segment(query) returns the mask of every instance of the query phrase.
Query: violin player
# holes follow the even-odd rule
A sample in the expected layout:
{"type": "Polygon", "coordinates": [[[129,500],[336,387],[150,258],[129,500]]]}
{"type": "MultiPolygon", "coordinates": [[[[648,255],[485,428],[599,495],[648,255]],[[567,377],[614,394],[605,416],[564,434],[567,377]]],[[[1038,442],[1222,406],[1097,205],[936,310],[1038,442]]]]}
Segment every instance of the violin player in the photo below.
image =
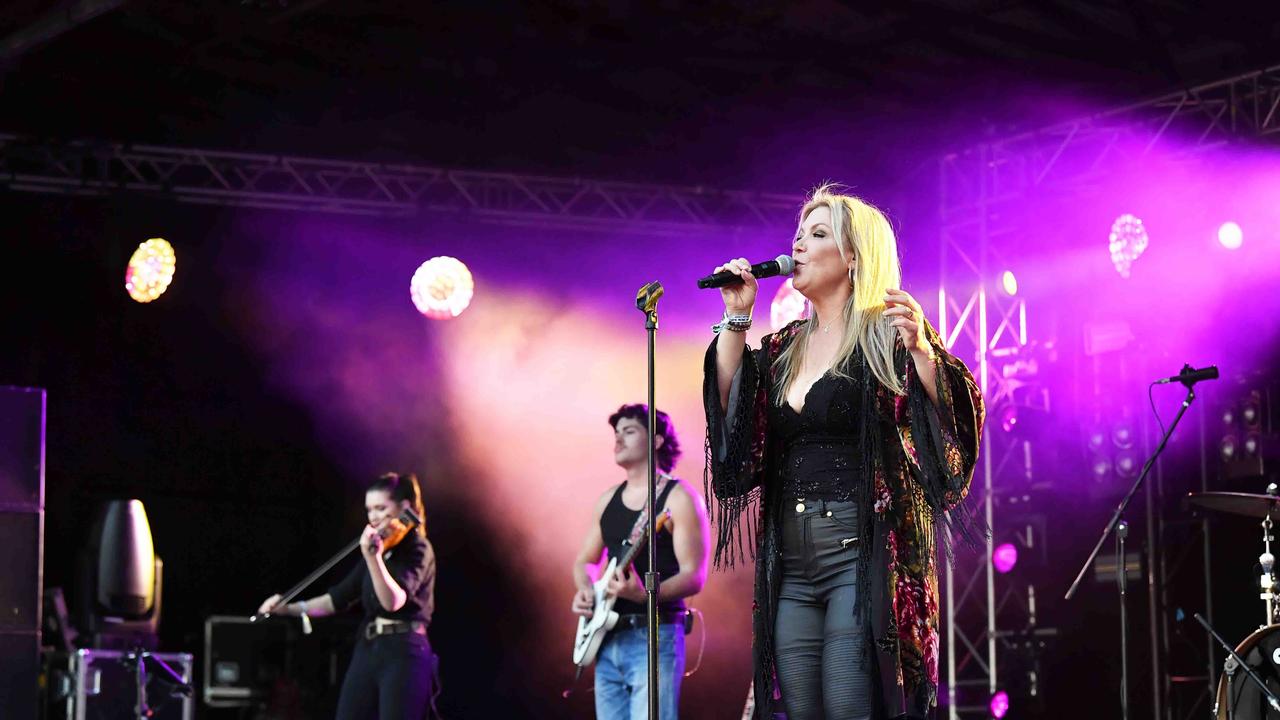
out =
{"type": "Polygon", "coordinates": [[[437,681],[437,659],[428,640],[427,630],[433,613],[436,558],[422,522],[412,528],[398,519],[406,509],[424,517],[421,490],[415,474],[385,473],[368,485],[364,498],[368,521],[359,542],[362,561],[325,593],[308,599],[281,605],[282,595],[275,594],[262,603],[258,613],[322,617],[345,611],[359,603],[363,613],[354,651],[339,694],[337,720],[352,720],[376,717],[380,720],[417,720],[433,713],[437,681]]]}

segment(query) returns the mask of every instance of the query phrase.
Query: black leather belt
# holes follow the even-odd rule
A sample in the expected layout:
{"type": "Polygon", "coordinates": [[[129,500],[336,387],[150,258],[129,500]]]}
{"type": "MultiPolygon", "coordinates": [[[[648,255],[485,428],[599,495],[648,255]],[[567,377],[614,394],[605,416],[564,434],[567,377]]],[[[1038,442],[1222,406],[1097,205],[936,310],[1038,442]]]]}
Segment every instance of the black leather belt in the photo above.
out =
{"type": "MultiPolygon", "coordinates": [[[[626,614],[620,615],[614,630],[630,629],[647,627],[647,614],[626,614]]],[[[677,611],[659,612],[658,617],[659,624],[678,624],[683,623],[688,612],[686,609],[677,611]]]]}
{"type": "Polygon", "coordinates": [[[401,621],[376,618],[364,626],[363,635],[366,640],[371,640],[378,636],[400,634],[412,632],[426,636],[426,624],[421,621],[401,621]]]}

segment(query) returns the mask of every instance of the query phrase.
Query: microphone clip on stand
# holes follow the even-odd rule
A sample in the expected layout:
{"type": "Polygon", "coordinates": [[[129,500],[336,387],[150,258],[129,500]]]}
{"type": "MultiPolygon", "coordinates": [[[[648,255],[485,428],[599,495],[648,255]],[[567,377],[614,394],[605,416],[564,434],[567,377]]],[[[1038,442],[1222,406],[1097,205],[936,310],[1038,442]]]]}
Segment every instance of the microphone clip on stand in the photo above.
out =
{"type": "Polygon", "coordinates": [[[645,314],[645,326],[647,333],[647,365],[648,495],[646,505],[648,516],[648,570],[645,575],[645,585],[647,597],[648,704],[650,720],[656,720],[659,716],[658,623],[657,602],[660,580],[657,572],[656,541],[657,528],[656,497],[656,462],[654,445],[656,422],[655,389],[655,334],[658,327],[657,303],[664,293],[663,285],[656,281],[645,284],[637,293],[636,307],[645,314]]]}
{"type": "MultiPolygon", "coordinates": [[[[1182,381],[1187,389],[1187,394],[1176,415],[1154,452],[1147,460],[1133,484],[1116,508],[1098,540],[1064,597],[1065,601],[1072,599],[1090,566],[1094,563],[1108,537],[1113,531],[1117,531],[1117,551],[1120,555],[1117,564],[1121,625],[1120,631],[1121,665],[1121,720],[1128,720],[1128,677],[1127,656],[1126,571],[1124,556],[1124,541],[1128,528],[1123,519],[1124,512],[1150,471],[1159,455],[1163,452],[1173,432],[1195,398],[1194,385],[1199,378],[1186,377],[1182,381]]],[[[1190,366],[1183,369],[1185,376],[1190,366]]],[[[1216,377],[1216,369],[1212,377],[1216,377]]]]}

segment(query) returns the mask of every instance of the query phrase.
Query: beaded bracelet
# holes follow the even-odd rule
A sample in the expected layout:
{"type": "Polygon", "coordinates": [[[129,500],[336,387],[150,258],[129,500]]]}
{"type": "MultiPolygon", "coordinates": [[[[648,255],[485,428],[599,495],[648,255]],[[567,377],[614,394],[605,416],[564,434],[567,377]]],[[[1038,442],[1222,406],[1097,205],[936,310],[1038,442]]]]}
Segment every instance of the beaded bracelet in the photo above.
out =
{"type": "Polygon", "coordinates": [[[722,318],[721,322],[712,326],[712,331],[717,334],[724,330],[728,330],[734,332],[746,332],[752,325],[752,320],[751,315],[730,315],[726,312],[722,318]]]}

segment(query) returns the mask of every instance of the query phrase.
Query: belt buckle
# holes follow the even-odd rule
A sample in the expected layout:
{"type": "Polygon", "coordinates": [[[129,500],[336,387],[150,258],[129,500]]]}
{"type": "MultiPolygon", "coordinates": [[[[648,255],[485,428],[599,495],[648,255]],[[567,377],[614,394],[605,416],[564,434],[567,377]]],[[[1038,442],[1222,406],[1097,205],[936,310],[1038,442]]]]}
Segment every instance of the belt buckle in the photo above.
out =
{"type": "Polygon", "coordinates": [[[375,638],[378,635],[374,621],[371,621],[364,626],[364,636],[367,641],[375,638]]]}

